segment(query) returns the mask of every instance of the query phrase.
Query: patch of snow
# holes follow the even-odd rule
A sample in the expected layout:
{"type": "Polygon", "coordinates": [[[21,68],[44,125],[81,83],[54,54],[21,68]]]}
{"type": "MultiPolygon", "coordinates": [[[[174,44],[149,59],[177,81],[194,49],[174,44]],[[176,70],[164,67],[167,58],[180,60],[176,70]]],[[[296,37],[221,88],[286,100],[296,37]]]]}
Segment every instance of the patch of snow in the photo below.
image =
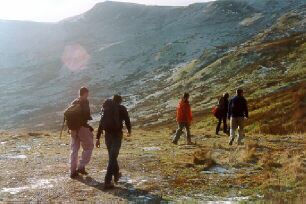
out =
{"type": "Polygon", "coordinates": [[[34,126],[37,127],[42,127],[46,125],[44,123],[40,123],[34,126]]]}
{"type": "Polygon", "coordinates": [[[127,176],[122,176],[119,181],[121,183],[133,184],[134,181],[129,177],[127,176]]]}
{"type": "Polygon", "coordinates": [[[224,204],[236,204],[237,202],[246,201],[250,199],[250,197],[244,196],[225,197],[215,196],[207,196],[203,194],[195,194],[194,197],[183,196],[178,200],[184,201],[188,203],[189,202],[193,203],[197,203],[200,201],[207,201],[204,203],[211,204],[217,203],[224,204]]]}
{"type": "Polygon", "coordinates": [[[25,155],[11,155],[3,156],[4,155],[0,156],[0,160],[5,160],[20,159],[25,159],[28,157],[25,155]]]}
{"type": "Polygon", "coordinates": [[[209,174],[230,174],[234,173],[233,170],[230,170],[219,165],[215,165],[217,166],[214,166],[208,169],[209,170],[202,171],[202,173],[209,174]]]}
{"type": "Polygon", "coordinates": [[[17,194],[24,191],[34,189],[47,189],[52,188],[54,187],[54,183],[56,183],[61,180],[63,180],[63,178],[58,178],[56,179],[47,179],[31,180],[29,185],[24,186],[20,187],[12,188],[3,188],[0,192],[3,193],[9,193],[13,195],[17,194]]]}
{"type": "Polygon", "coordinates": [[[144,146],[143,151],[158,151],[162,149],[160,147],[156,147],[152,146],[154,147],[145,147],[144,146]]]}
{"type": "Polygon", "coordinates": [[[253,16],[246,18],[239,23],[241,26],[249,26],[253,24],[257,21],[263,17],[265,16],[261,13],[255,13],[253,16]]]}
{"type": "Polygon", "coordinates": [[[27,151],[31,150],[31,146],[27,145],[20,145],[16,147],[18,148],[16,149],[21,150],[29,150],[27,151]]]}

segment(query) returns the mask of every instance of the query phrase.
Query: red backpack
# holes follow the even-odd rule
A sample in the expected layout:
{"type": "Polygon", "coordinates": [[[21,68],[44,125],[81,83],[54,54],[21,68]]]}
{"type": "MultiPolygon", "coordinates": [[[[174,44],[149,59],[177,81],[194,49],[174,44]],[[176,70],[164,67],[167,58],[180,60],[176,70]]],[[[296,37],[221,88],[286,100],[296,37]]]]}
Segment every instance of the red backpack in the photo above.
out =
{"type": "Polygon", "coordinates": [[[220,110],[218,105],[214,106],[213,105],[212,111],[213,115],[217,118],[219,118],[219,116],[220,110]]]}

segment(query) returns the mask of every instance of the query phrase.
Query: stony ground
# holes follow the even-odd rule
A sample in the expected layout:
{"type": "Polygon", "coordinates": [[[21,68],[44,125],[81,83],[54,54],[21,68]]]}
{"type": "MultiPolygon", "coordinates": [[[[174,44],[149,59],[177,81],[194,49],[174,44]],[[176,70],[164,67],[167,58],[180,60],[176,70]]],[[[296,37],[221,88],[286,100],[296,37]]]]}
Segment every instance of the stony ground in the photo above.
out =
{"type": "Polygon", "coordinates": [[[107,163],[107,154],[105,148],[95,149],[92,161],[88,168],[91,175],[74,180],[69,179],[69,137],[66,133],[61,140],[58,133],[40,132],[31,133],[19,132],[1,132],[0,143],[0,202],[11,201],[58,201],[62,202],[75,201],[116,201],[141,203],[146,202],[153,203],[166,202],[170,200],[191,202],[204,201],[228,201],[237,202],[249,200],[256,201],[268,200],[305,202],[306,170],[306,136],[296,134],[285,136],[248,135],[243,146],[227,146],[228,136],[224,135],[216,136],[208,131],[198,123],[193,128],[193,139],[197,144],[186,146],[183,137],[178,146],[172,145],[169,140],[175,126],[164,127],[160,130],[155,129],[135,130],[131,138],[125,138],[119,159],[123,175],[119,185],[113,190],[103,191],[103,180],[107,163]]]}

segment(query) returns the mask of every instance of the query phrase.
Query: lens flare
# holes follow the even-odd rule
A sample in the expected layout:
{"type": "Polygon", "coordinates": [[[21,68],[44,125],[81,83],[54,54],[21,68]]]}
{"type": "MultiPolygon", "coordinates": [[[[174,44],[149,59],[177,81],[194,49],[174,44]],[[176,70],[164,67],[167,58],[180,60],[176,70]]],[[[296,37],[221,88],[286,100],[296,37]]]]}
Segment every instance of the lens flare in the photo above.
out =
{"type": "Polygon", "coordinates": [[[88,61],[90,57],[85,48],[84,48],[79,44],[73,44],[65,46],[64,52],[62,56],[62,61],[63,63],[69,70],[74,71],[78,71],[83,70],[87,68],[88,61]]]}

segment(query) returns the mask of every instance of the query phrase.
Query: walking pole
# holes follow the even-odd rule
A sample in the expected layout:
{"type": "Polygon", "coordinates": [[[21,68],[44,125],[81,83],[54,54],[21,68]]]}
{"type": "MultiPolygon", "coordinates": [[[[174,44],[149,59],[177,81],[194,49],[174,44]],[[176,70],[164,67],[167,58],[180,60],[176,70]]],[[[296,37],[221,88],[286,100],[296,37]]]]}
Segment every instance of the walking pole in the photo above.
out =
{"type": "Polygon", "coordinates": [[[60,140],[62,137],[62,133],[64,128],[65,122],[65,116],[64,118],[61,130],[60,135],[60,140]]]}

